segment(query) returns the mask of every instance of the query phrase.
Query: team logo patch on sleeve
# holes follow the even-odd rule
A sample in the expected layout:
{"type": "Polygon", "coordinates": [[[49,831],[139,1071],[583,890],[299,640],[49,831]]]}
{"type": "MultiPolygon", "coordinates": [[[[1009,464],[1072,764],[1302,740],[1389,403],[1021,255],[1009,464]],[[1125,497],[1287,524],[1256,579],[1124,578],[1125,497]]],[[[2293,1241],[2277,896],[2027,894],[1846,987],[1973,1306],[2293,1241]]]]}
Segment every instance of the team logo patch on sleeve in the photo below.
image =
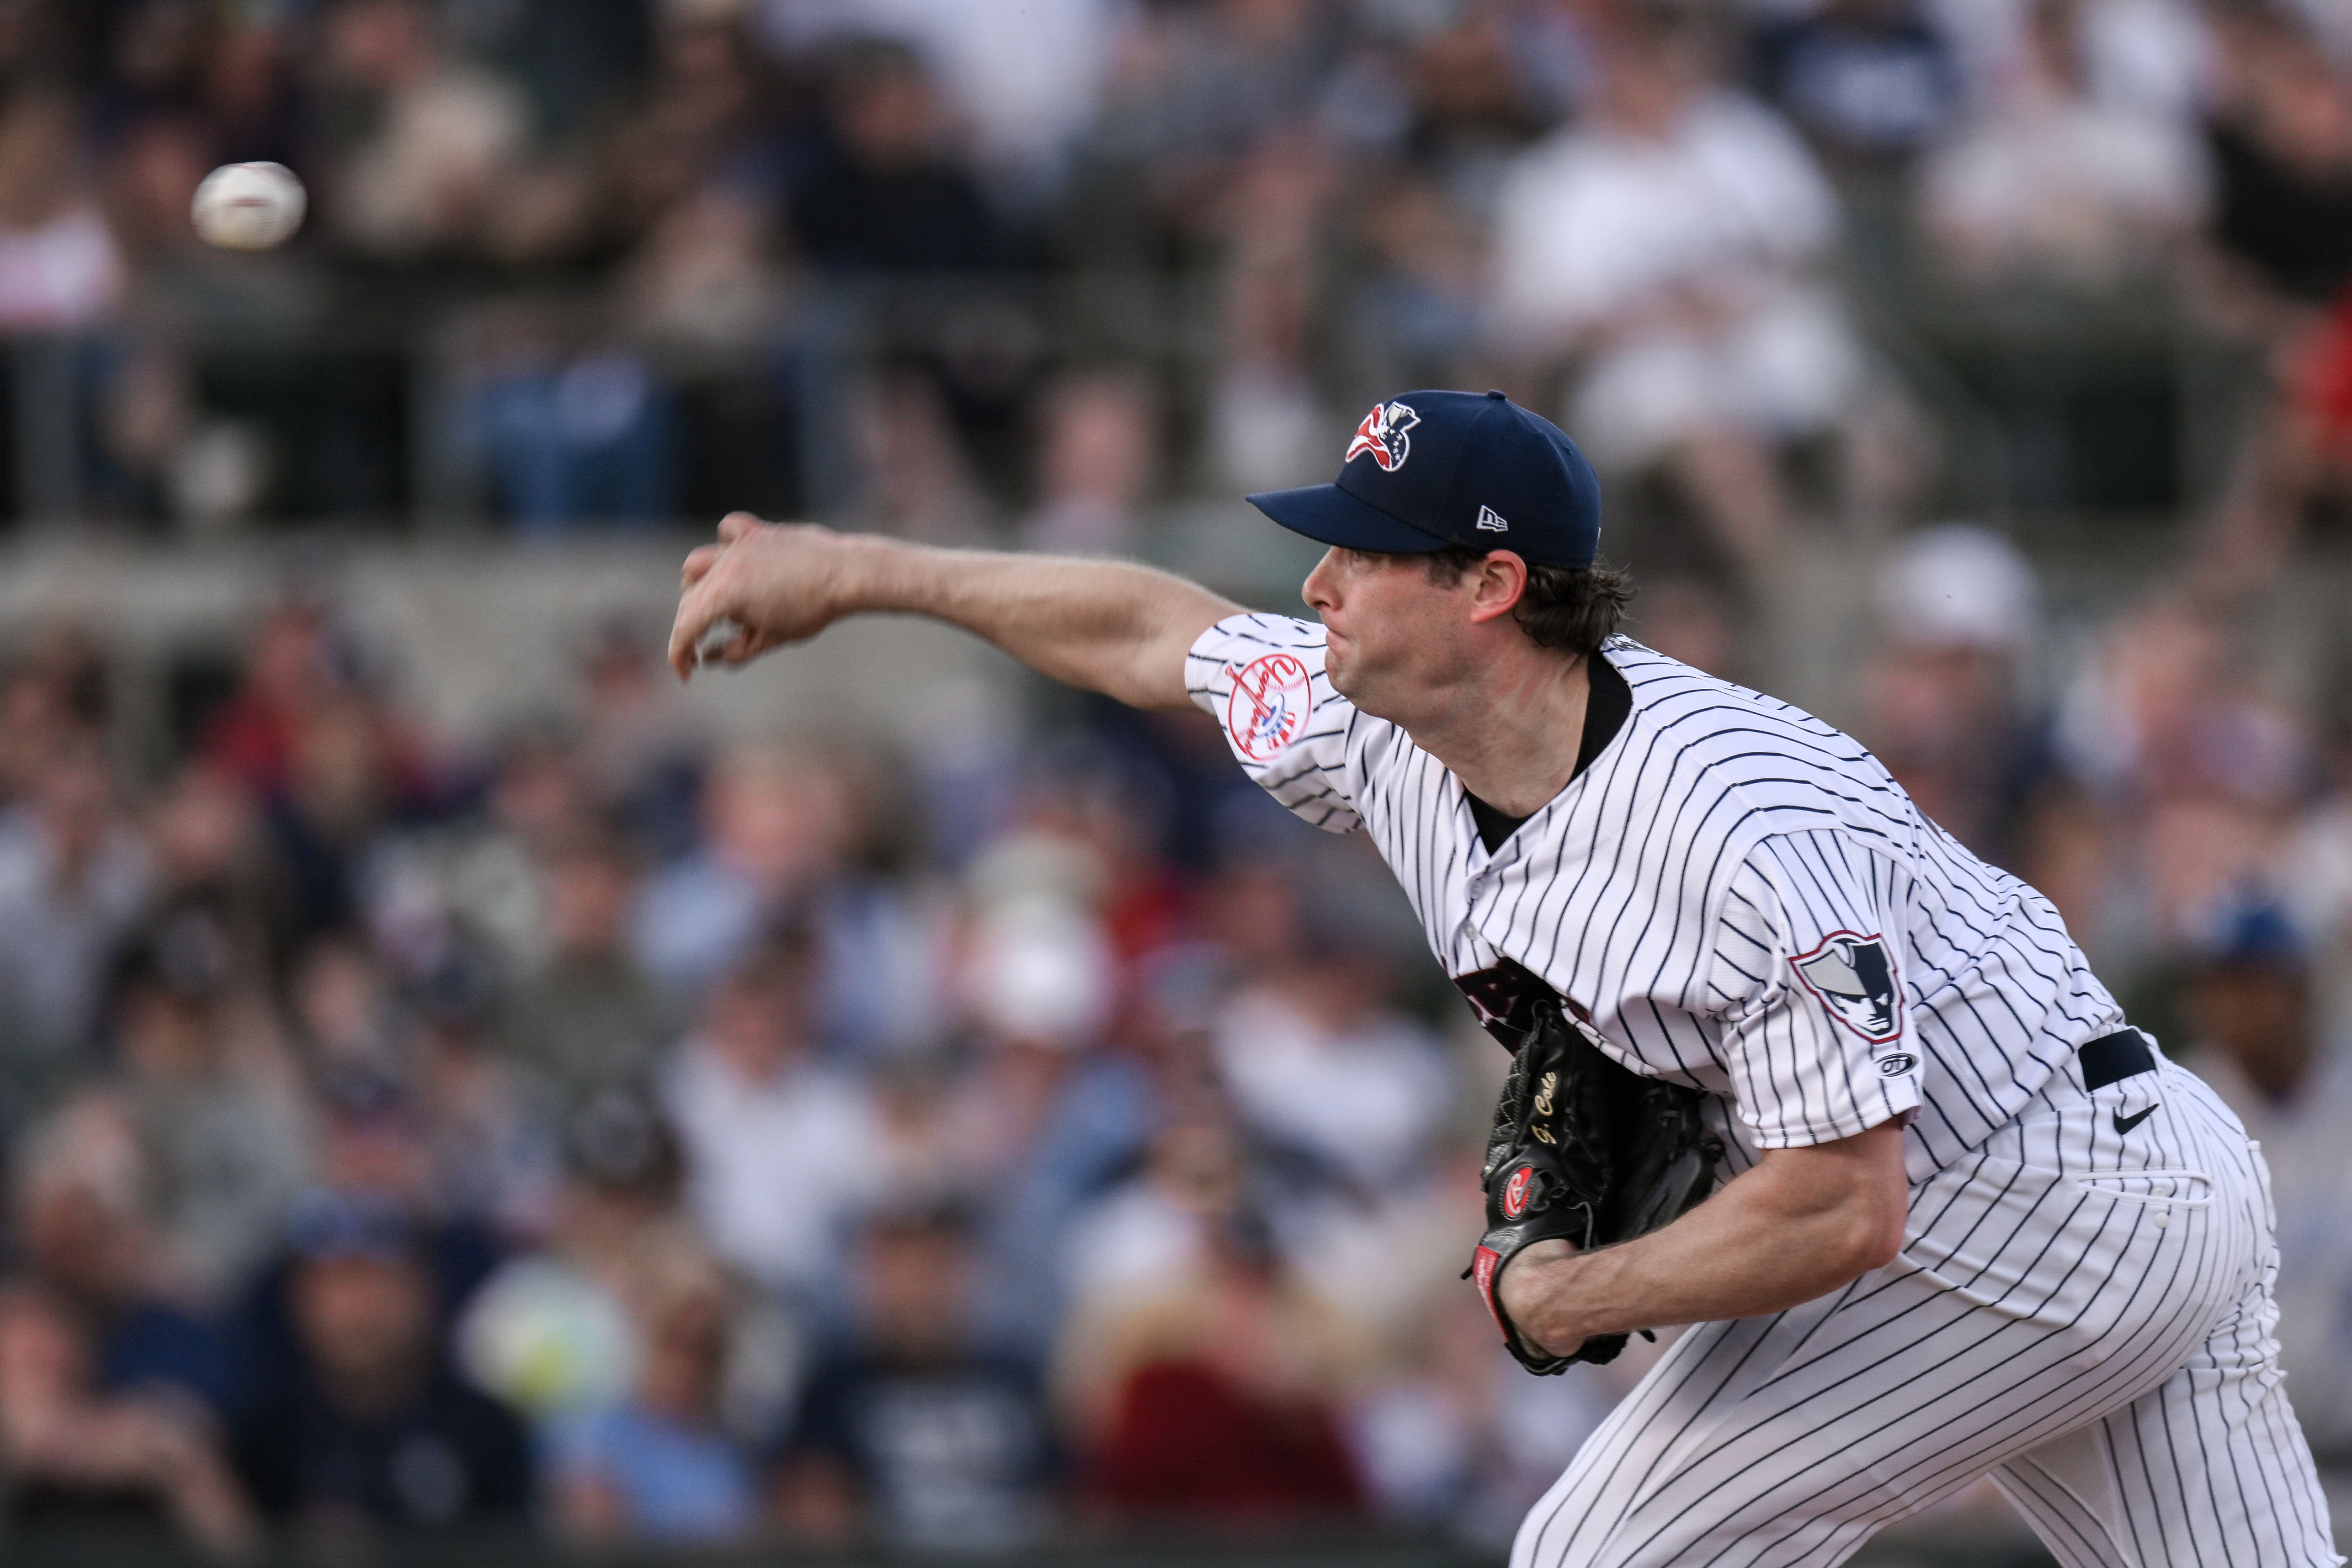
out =
{"type": "Polygon", "coordinates": [[[1798,976],[1839,1021],[1865,1040],[1882,1044],[1899,1037],[1898,1002],[1892,963],[1883,937],[1840,932],[1832,934],[1813,950],[1791,960],[1798,976]]]}
{"type": "Polygon", "coordinates": [[[1276,653],[1262,656],[1236,673],[1228,707],[1228,727],[1234,747],[1246,760],[1270,762],[1293,742],[1303,730],[1311,707],[1308,671],[1303,662],[1292,654],[1276,653]]]}
{"type": "Polygon", "coordinates": [[[1405,464],[1410,453],[1409,430],[1420,423],[1420,415],[1411,407],[1398,401],[1374,406],[1359,425],[1343,458],[1343,465],[1368,452],[1383,472],[1392,472],[1405,464]]]}

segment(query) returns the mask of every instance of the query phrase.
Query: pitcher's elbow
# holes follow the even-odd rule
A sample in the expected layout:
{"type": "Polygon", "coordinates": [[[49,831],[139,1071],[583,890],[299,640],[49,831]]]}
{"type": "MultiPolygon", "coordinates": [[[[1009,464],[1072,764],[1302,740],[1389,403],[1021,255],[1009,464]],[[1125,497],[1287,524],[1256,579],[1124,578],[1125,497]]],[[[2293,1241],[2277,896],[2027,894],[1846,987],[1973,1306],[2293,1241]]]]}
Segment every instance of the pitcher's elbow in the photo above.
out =
{"type": "Polygon", "coordinates": [[[1857,1276],[1889,1265],[1899,1256],[1906,1236],[1907,1205],[1877,1205],[1858,1225],[1853,1245],[1857,1276]]]}

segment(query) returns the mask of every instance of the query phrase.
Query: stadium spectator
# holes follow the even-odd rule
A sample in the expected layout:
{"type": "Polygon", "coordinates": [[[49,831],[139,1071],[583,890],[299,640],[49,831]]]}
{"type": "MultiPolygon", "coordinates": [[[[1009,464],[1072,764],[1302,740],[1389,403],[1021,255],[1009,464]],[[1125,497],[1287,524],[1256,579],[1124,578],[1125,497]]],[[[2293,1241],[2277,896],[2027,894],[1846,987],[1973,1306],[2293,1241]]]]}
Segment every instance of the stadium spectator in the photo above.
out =
{"type": "Polygon", "coordinates": [[[1080,1208],[1131,1162],[1147,1139],[1152,1110],[1149,1087],[1130,1055],[1099,1048],[1115,1003],[1117,970],[1103,932],[1081,914],[1040,904],[1000,909],[985,915],[972,941],[973,1049],[944,1117],[964,1190],[979,1195],[972,1206],[983,1249],[979,1312],[992,1338],[1042,1361],[1063,1313],[1067,1228],[1080,1208]]]}
{"type": "Polygon", "coordinates": [[[1246,1154],[1234,1128],[1226,1122],[1203,1117],[1179,1122],[1161,1130],[1153,1140],[1139,1172],[1094,1202],[1073,1227],[1068,1245],[1071,1311],[1082,1314],[1100,1309],[1108,1302],[1192,1273],[1202,1268],[1215,1229],[1240,1202],[1248,1172],[1246,1154]]]}
{"type": "Polygon", "coordinates": [[[1755,42],[1756,74],[1762,91],[1833,161],[1868,168],[1902,165],[1942,139],[1958,116],[1966,87],[1961,58],[1929,7],[1915,0],[1830,0],[1809,13],[1765,26],[1755,42]]]}
{"type": "Polygon", "coordinates": [[[15,1532],[45,1526],[121,1528],[131,1521],[169,1526],[210,1559],[248,1561],[258,1544],[252,1509],[223,1459],[211,1426],[195,1408],[152,1391],[102,1395],[92,1385],[93,1349],[71,1311],[38,1286],[0,1284],[0,1514],[15,1532]]]}
{"type": "Polygon", "coordinates": [[[780,1457],[775,1485],[781,1519],[791,1530],[822,1539],[860,1535],[903,1550],[1018,1552],[1043,1540],[1056,1513],[1059,1457],[1035,1365],[988,1344],[977,1325],[975,1262],[968,1217],[950,1207],[881,1212],[862,1229],[855,1250],[858,1308],[855,1334],[816,1365],[800,1396],[798,1416],[780,1457]]]}
{"type": "Polygon", "coordinates": [[[2226,86],[2209,134],[2218,181],[2211,235],[2241,292],[2252,292],[2245,308],[2275,316],[2277,308],[2324,307],[2352,275],[2352,90],[2305,34],[2282,17],[2256,6],[2225,7],[2226,86]]]}
{"type": "Polygon", "coordinates": [[[716,759],[703,789],[703,832],[691,852],[653,875],[643,889],[634,918],[634,946],[645,967],[677,996],[693,995],[726,971],[756,944],[770,922],[815,907],[818,924],[824,922],[826,894],[836,890],[855,835],[856,817],[846,776],[832,760],[770,746],[742,745],[716,759]]]}
{"type": "Polygon", "coordinates": [[[155,868],[152,897],[157,904],[184,903],[209,907],[218,915],[229,937],[236,964],[246,973],[259,974],[270,965],[272,937],[284,930],[284,888],[278,880],[252,793],[225,770],[200,760],[189,762],[151,796],[145,818],[146,842],[155,868]]]}
{"type": "Polygon", "coordinates": [[[720,1408],[734,1291],[723,1271],[695,1242],[673,1230],[647,1238],[629,1262],[627,1301],[637,1330],[635,1381],[627,1398],[584,1413],[558,1428],[551,1445],[550,1486],[558,1523],[568,1532],[588,1542],[633,1540],[669,1546],[709,1546],[745,1542],[762,1516],[761,1491],[751,1458],[721,1426],[720,1408]]]}
{"type": "Polygon", "coordinates": [[[84,106],[55,86],[20,79],[0,101],[0,334],[17,335],[89,327],[113,313],[123,287],[124,266],[111,232],[91,199],[80,138],[84,106]]]}
{"type": "Polygon", "coordinates": [[[2008,538],[1970,524],[1945,524],[1911,535],[1881,572],[1878,599],[1884,634],[1856,683],[1864,716],[1856,729],[1930,819],[1994,864],[2014,864],[2018,815],[2034,781],[2035,717],[2022,710],[2021,685],[2037,620],[2037,587],[2031,565],[2008,538]]]}
{"type": "Polygon", "coordinates": [[[620,831],[641,848],[666,858],[691,846],[696,832],[692,814],[703,768],[702,747],[680,704],[678,692],[661,659],[661,643],[641,627],[616,622],[603,629],[583,648],[579,662],[580,722],[578,741],[582,762],[596,797],[615,814],[620,831]]]}
{"type": "Polygon", "coordinates": [[[556,1107],[545,1103],[525,1075],[514,1070],[497,1045],[488,965],[478,953],[459,950],[417,983],[408,999],[415,1018],[405,1065],[405,1086],[421,1123],[426,1168],[426,1207],[472,1222],[501,1242],[539,1239],[550,1225],[561,1166],[556,1107]]]}
{"type": "Polygon", "coordinates": [[[775,933],[716,986],[700,1019],[666,1070],[662,1101],[683,1145],[688,1209],[722,1258],[804,1310],[825,1304],[839,1278],[832,1264],[844,1227],[875,1197],[881,1175],[869,1155],[880,1140],[876,1109],[864,1084],[821,1061],[810,1030],[816,955],[813,935],[802,927],[775,933]]]}
{"type": "Polygon", "coordinates": [[[1451,1083],[1432,1034],[1389,1005],[1390,961],[1376,936],[1350,929],[1318,930],[1308,925],[1280,969],[1235,994],[1217,1023],[1214,1040],[1221,1069],[1241,1118],[1263,1139],[1301,1161],[1306,1172],[1368,1195],[1390,1190],[1413,1171],[1449,1106],[1451,1083]]]}
{"type": "Polygon", "coordinates": [[[2310,956],[2305,939],[2273,904],[2243,901],[2218,912],[2188,978],[2185,1013],[2196,1067],[2242,1120],[2263,1151],[2279,1225],[2279,1330],[2283,1363],[2295,1382],[2297,1415],[2315,1452],[2337,1463],[2352,1449],[2352,1363],[2344,1353],[2344,1316],[2352,1303],[2352,1253],[2340,1223],[2347,1186],[2340,1139],[2352,1106],[2352,1076],[2341,1044],[2326,1037],[2314,1013],[2310,956]]]}
{"type": "Polygon", "coordinates": [[[272,1249],[290,1204],[311,1169],[307,1106],[255,997],[240,988],[230,937],[218,917],[200,905],[163,911],[124,952],[109,984],[110,1043],[120,1077],[83,1092],[128,1120],[147,1163],[159,1254],[172,1285],[209,1306],[225,1302],[272,1249]]]}
{"type": "Polygon", "coordinates": [[[529,105],[512,83],[449,52],[436,11],[416,0],[341,0],[325,10],[317,84],[331,181],[331,224],[340,237],[362,254],[389,258],[461,257],[481,252],[489,225],[528,149],[529,105]]]}
{"type": "Polygon", "coordinates": [[[475,1382],[524,1414],[541,1430],[627,1397],[638,1358],[637,1333],[625,1301],[631,1262],[661,1234],[688,1226],[679,1207],[683,1173],[677,1138],[650,1099],[611,1090],[577,1109],[567,1125],[564,1176],[542,1244],[508,1260],[468,1298],[457,1325],[455,1341],[463,1368],[475,1382]]]}
{"type": "Polygon", "coordinates": [[[2053,733],[2056,765],[2092,804],[2091,831],[2035,835],[2060,865],[2025,863],[2028,879],[2057,901],[2082,892],[2105,906],[2059,906],[2072,929],[2106,950],[2113,973],[2127,974],[2186,947],[2215,909],[2265,882],[2314,779],[2314,758],[2300,718],[2247,677],[2230,622],[2183,595],[2166,594],[2116,617],[2060,700],[2053,733]],[[2090,862],[2067,871],[2063,861],[2076,856],[2090,862]]]}
{"type": "Polygon", "coordinates": [[[1749,581],[1765,581],[1785,563],[1790,509],[1777,458],[1783,444],[1832,432],[1862,384],[1862,354],[1834,295],[1816,279],[1839,220],[1836,198],[1801,141],[1769,110],[1719,86],[1706,31],[1685,16],[1631,13],[1612,21],[1591,113],[1515,161],[1497,199],[1492,302],[1495,338],[1538,380],[1562,362],[1577,366],[1561,422],[1604,472],[1625,473],[1664,464],[1700,513],[1717,548],[1749,581]]]}
{"type": "Polygon", "coordinates": [[[2199,298],[2209,319],[2268,355],[2271,382],[2266,404],[2242,434],[2230,482],[2210,523],[2200,572],[2223,596],[2249,594],[2270,583],[2288,558],[2312,500],[2343,489],[2347,471],[2347,365],[2352,365],[2352,341],[2338,298],[2352,286],[2352,87],[2307,32],[2260,6],[2231,6],[2223,10],[2224,95],[2209,133],[2218,190],[2199,298]]]}
{"type": "Polygon", "coordinates": [[[810,169],[792,193],[787,204],[792,227],[807,256],[822,267],[846,272],[960,272],[995,267],[1007,254],[996,220],[971,173],[956,156],[933,79],[919,57],[900,44],[871,39],[842,45],[828,74],[824,131],[810,169]]]}
{"type": "Polygon", "coordinates": [[[2200,150],[2189,125],[2097,96],[2083,54],[2080,0],[2042,0],[2033,7],[2025,59],[2000,93],[1953,142],[1932,155],[1922,172],[1922,204],[1935,256],[1958,277],[1983,282],[2033,278],[2081,286],[2105,284],[2120,272],[2159,270],[2202,215],[2208,179],[2200,150]]]}
{"type": "Polygon", "coordinates": [[[11,1076],[56,1079],[89,1050],[113,950],[143,913],[153,879],[152,857],[120,808],[111,770],[97,737],[62,736],[32,774],[25,804],[0,821],[0,1016],[12,1022],[11,1076]]]}
{"type": "Polygon", "coordinates": [[[1044,426],[1038,461],[1038,505],[1021,527],[1024,546],[1051,552],[1118,555],[1132,548],[1139,527],[1139,512],[1155,480],[1156,411],[1148,388],[1133,374],[1108,371],[1075,374],[1055,384],[1042,401],[1044,426]]]}
{"type": "Polygon", "coordinates": [[[1127,9],[1110,0],[1048,0],[1023,12],[1017,28],[983,10],[942,0],[877,0],[853,7],[829,0],[771,0],[761,8],[761,31],[773,46],[795,54],[811,53],[844,36],[884,34],[913,46],[936,73],[978,152],[980,163],[1007,204],[1031,207],[1052,195],[1066,170],[1074,138],[1092,121],[1127,9]]]}
{"type": "Polygon", "coordinates": [[[1356,1401],[1347,1417],[1350,1446],[1373,1507],[1390,1519],[1503,1548],[1516,1521],[1543,1496],[1583,1440],[1606,1415],[1612,1390],[1584,1382],[1560,1387],[1529,1384],[1496,1348],[1491,1318],[1457,1291],[1431,1294],[1411,1326],[1401,1362],[1356,1401]]]}
{"type": "Polygon", "coordinates": [[[231,1355],[215,1325],[169,1296],[146,1213],[148,1171],[132,1127],[100,1103],[85,1101],[58,1113],[33,1131],[19,1149],[13,1176],[13,1231],[29,1282],[37,1285],[53,1309],[68,1316],[86,1343],[89,1385],[99,1394],[155,1393],[224,1418],[235,1404],[231,1355]]]}
{"type": "Polygon", "coordinates": [[[517,1061],[575,1103],[604,1089],[646,1081],[674,1032],[666,1002],[628,946],[629,919],[637,886],[636,868],[625,844],[611,832],[589,829],[573,840],[554,846],[543,862],[544,930],[552,950],[515,989],[509,1002],[505,1040],[517,1061]]]}
{"type": "Polygon", "coordinates": [[[398,1205],[381,1199],[346,1198],[321,1205],[305,1215],[294,1236],[295,1259],[287,1285],[297,1376],[261,1396],[238,1420],[235,1447],[238,1471],[259,1507],[272,1519],[331,1541],[376,1528],[432,1529],[505,1521],[520,1524],[532,1500],[533,1461],[524,1429],[506,1407],[457,1379],[447,1362],[434,1277],[422,1238],[398,1205]]]}
{"type": "Polygon", "coordinates": [[[677,483],[673,398],[642,355],[621,347],[597,345],[547,364],[536,355],[498,367],[480,388],[474,416],[500,508],[525,534],[549,535],[571,524],[622,522],[642,525],[674,514],[677,483]]]}
{"type": "Polygon", "coordinates": [[[414,1103],[399,1082],[364,1071],[331,1068],[315,1074],[310,1105],[315,1132],[312,1181],[289,1207],[280,1242],[258,1266],[247,1270],[233,1322],[241,1394],[247,1402],[276,1398],[304,1378],[296,1327],[298,1281],[307,1242],[318,1235],[335,1236],[352,1214],[376,1217],[369,1221],[387,1232],[396,1222],[431,1271],[437,1335],[498,1264],[499,1241],[477,1215],[438,1211],[429,1136],[414,1103]]]}
{"type": "Polygon", "coordinates": [[[1218,1218],[1197,1270],[1073,1321],[1059,1353],[1055,1384],[1086,1491],[1098,1507],[1127,1521],[1230,1527],[1333,1521],[1357,1513],[1365,1504],[1362,1482],[1341,1430],[1340,1410],[1370,1367],[1373,1350],[1362,1330],[1277,1256],[1263,1217],[1244,1203],[1218,1218]]]}

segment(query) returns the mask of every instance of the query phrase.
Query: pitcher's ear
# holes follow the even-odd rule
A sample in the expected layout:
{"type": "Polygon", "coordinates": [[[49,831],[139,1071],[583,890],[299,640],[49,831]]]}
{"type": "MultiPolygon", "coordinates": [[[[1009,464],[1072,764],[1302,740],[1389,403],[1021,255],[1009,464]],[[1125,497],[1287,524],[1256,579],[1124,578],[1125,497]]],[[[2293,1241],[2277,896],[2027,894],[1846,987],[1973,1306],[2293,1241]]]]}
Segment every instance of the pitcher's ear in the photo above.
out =
{"type": "Polygon", "coordinates": [[[1529,571],[1523,559],[1508,549],[1496,549],[1486,554],[1470,576],[1474,587],[1473,622],[1483,622],[1511,614],[1527,591],[1529,571]]]}

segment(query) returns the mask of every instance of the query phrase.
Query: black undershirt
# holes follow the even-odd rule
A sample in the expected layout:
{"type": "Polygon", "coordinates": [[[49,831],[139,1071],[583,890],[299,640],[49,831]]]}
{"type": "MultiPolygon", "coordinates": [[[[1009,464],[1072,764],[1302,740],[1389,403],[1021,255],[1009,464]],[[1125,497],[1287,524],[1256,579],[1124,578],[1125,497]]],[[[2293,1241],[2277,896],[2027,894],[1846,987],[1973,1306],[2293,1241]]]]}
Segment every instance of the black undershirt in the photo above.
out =
{"type": "MultiPolygon", "coordinates": [[[[1630,715],[1632,702],[1629,685],[1608,660],[1597,653],[1587,658],[1589,694],[1579,752],[1571,778],[1580,775],[1611,742],[1630,715]]],[[[1490,855],[1498,852],[1502,844],[1528,818],[1509,815],[1465,789],[1466,800],[1482,840],[1490,855]]]]}

